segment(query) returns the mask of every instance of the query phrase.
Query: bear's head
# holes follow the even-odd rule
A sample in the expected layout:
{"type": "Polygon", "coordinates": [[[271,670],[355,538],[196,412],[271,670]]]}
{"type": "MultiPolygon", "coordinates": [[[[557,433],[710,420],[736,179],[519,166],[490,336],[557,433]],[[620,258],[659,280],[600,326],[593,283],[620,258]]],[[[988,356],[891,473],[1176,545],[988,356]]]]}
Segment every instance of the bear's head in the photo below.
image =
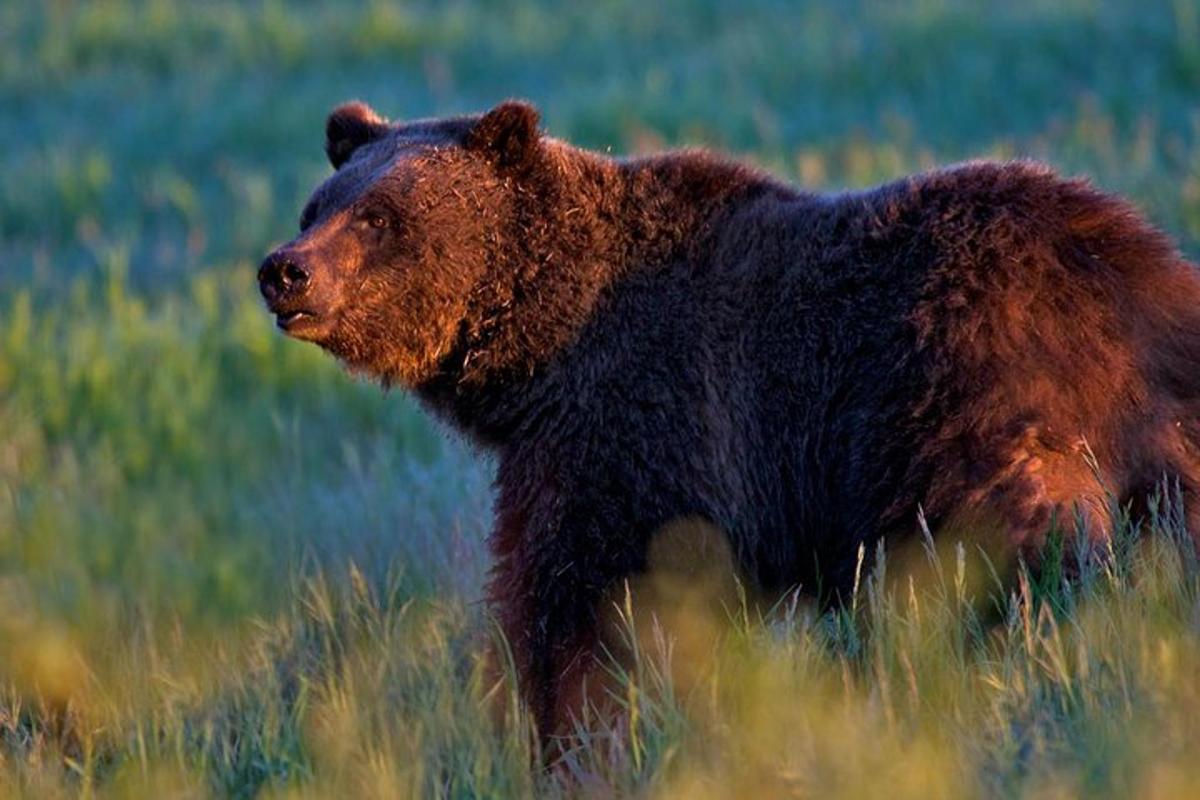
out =
{"type": "Polygon", "coordinates": [[[363,103],[347,103],[335,109],[327,120],[325,150],[336,172],[313,192],[301,215],[299,236],[268,255],[257,272],[261,291],[280,328],[295,338],[315,342],[355,369],[414,387],[434,376],[459,343],[473,297],[489,283],[487,277],[525,175],[533,169],[543,148],[536,109],[524,102],[509,101],[481,115],[390,124],[363,103]]]}

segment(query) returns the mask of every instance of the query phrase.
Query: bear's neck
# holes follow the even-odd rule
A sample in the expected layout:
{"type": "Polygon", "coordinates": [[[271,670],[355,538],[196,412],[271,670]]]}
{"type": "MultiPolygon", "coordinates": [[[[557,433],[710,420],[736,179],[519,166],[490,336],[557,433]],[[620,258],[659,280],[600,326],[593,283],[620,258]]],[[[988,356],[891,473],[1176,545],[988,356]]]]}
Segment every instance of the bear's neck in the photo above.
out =
{"type": "Polygon", "coordinates": [[[632,272],[645,273],[705,259],[715,220],[739,204],[766,192],[791,192],[765,175],[702,152],[681,152],[622,162],[549,141],[544,159],[517,181],[524,183],[510,217],[510,226],[491,248],[489,275],[471,299],[458,347],[446,359],[437,376],[417,389],[422,399],[484,445],[503,446],[528,415],[557,394],[544,391],[546,383],[570,368],[572,346],[597,312],[607,292],[632,272]]]}

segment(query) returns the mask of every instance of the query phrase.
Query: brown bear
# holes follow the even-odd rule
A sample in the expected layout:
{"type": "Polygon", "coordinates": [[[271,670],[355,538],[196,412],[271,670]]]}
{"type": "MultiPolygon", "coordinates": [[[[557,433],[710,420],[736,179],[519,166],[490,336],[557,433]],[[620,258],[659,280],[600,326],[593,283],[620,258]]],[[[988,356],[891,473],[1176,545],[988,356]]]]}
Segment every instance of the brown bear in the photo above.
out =
{"type": "Polygon", "coordinates": [[[967,163],[863,191],[814,194],[712,153],[683,151],[642,158],[610,158],[543,135],[534,107],[507,101],[483,115],[389,123],[360,102],[342,105],[327,118],[326,151],[336,172],[311,195],[296,238],[266,257],[257,276],[268,305],[286,334],[321,345],[352,369],[406,388],[498,459],[490,600],[509,639],[526,697],[543,732],[559,730],[579,701],[580,679],[595,667],[601,606],[611,589],[645,569],[651,536],[679,520],[699,520],[723,533],[740,573],[765,593],[797,586],[834,598],[850,589],[860,546],[913,537],[920,509],[935,532],[954,518],[999,520],[1011,550],[1035,555],[1054,519],[1079,515],[1098,539],[1107,532],[1105,489],[1136,504],[1166,475],[1179,477],[1185,498],[1194,497],[1200,478],[1200,277],[1167,240],[1125,202],[1034,163],[967,163]]]}

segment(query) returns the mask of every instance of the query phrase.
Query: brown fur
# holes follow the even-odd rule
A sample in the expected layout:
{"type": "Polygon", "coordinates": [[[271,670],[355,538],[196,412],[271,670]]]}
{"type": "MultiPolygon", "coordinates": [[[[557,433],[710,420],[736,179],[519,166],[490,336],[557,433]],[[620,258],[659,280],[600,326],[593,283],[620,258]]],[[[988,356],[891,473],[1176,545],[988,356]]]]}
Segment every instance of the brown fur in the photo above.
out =
{"type": "Polygon", "coordinates": [[[859,545],[913,536],[919,505],[935,529],[954,519],[999,519],[1011,550],[1035,555],[1054,516],[1064,519],[1080,508],[1096,537],[1106,536],[1106,502],[1081,452],[1089,444],[1103,468],[1102,481],[1122,499],[1140,500],[1163,474],[1177,475],[1192,499],[1200,478],[1200,285],[1195,269],[1126,203],[1034,163],[969,163],[864,191],[825,196],[806,192],[712,154],[685,151],[629,161],[604,157],[540,135],[532,108],[509,102],[483,116],[387,125],[363,105],[342,106],[329,119],[327,150],[338,171],[312,196],[301,235],[263,263],[263,291],[289,333],[323,345],[353,368],[404,386],[498,457],[494,568],[489,596],[511,642],[526,694],[544,732],[562,727],[597,650],[601,599],[644,568],[653,533],[679,520],[699,520],[724,532],[741,573],[765,592],[799,586],[834,597],[850,588],[859,545]]]}

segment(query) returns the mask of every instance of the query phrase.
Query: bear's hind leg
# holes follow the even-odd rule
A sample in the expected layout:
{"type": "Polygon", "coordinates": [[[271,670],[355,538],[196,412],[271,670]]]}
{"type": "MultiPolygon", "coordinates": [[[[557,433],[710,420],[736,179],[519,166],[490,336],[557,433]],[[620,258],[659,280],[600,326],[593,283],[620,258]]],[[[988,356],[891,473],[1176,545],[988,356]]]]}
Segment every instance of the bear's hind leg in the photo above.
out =
{"type": "MultiPolygon", "coordinates": [[[[973,481],[954,486],[934,486],[933,497],[940,498],[951,511],[941,516],[934,531],[940,539],[954,537],[971,542],[996,560],[1013,565],[1019,557],[1034,568],[1041,564],[1050,533],[1060,534],[1069,559],[1072,552],[1101,543],[1111,533],[1112,523],[1107,481],[1082,439],[1072,447],[1052,449],[1041,443],[1032,429],[1010,448],[1006,458],[981,475],[977,470],[973,481]]],[[[966,469],[944,469],[939,474],[969,474],[966,469]]]]}

